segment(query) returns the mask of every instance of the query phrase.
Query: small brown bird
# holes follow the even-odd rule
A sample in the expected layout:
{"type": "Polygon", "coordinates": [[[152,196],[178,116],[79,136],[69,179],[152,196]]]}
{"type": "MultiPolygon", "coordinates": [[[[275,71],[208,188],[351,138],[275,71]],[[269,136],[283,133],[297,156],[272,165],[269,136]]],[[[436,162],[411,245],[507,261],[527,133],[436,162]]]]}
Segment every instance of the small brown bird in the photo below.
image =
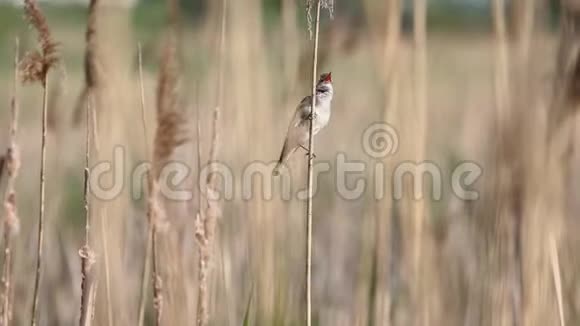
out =
{"type": "Polygon", "coordinates": [[[331,111],[331,103],[333,96],[333,89],[331,73],[322,73],[316,87],[316,106],[311,118],[310,114],[312,102],[311,96],[305,96],[298,106],[288,128],[286,138],[277,164],[273,171],[274,176],[280,175],[279,169],[300,146],[308,152],[309,133],[310,121],[313,120],[313,135],[315,135],[323,128],[327,125],[330,119],[331,111]]]}

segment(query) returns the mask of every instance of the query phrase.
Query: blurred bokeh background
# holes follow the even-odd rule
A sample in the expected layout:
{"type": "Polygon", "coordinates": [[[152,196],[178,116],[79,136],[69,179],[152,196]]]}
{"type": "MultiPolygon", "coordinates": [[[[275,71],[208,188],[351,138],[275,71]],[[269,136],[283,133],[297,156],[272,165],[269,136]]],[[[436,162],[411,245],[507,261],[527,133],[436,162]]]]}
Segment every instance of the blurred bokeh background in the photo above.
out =
{"type": "MultiPolygon", "coordinates": [[[[314,205],[313,309],[316,326],[367,325],[580,325],[579,192],[577,117],[577,68],[580,15],[576,1],[428,0],[424,40],[415,0],[334,0],[333,18],[324,9],[320,28],[319,71],[332,71],[335,91],[331,124],[315,138],[316,160],[334,163],[338,153],[344,153],[349,161],[365,162],[367,170],[347,177],[349,187],[362,177],[367,185],[363,196],[352,201],[339,196],[335,172],[319,174],[314,205]],[[445,185],[441,200],[431,200],[428,181],[424,199],[414,200],[410,180],[403,199],[393,199],[389,185],[384,198],[375,199],[375,184],[390,184],[392,171],[400,162],[421,162],[427,160],[440,167],[445,185]],[[398,131],[399,151],[380,160],[368,155],[361,142],[365,130],[374,123],[386,121],[398,131]],[[485,171],[472,187],[480,193],[479,200],[464,201],[455,196],[448,185],[453,168],[465,160],[477,163],[485,171]],[[385,175],[376,175],[375,165],[384,163],[385,175]]],[[[179,188],[194,189],[191,201],[164,201],[168,223],[160,233],[160,254],[163,285],[163,325],[193,325],[197,319],[199,244],[195,238],[195,221],[198,210],[197,163],[208,161],[214,108],[220,106],[218,160],[231,168],[239,188],[245,166],[255,161],[270,163],[278,158],[286,129],[297,103],[311,90],[313,41],[309,37],[305,0],[98,0],[95,11],[94,58],[98,72],[96,118],[91,164],[112,160],[114,146],[124,147],[124,171],[122,192],[110,201],[91,196],[92,246],[95,251],[96,284],[95,325],[137,325],[148,226],[145,200],[133,195],[131,171],[140,162],[147,161],[155,131],[158,74],[168,27],[173,26],[177,39],[179,107],[187,142],[176,148],[172,157],[191,166],[191,175],[179,188]],[[146,138],[143,134],[138,43],[142,50],[146,138]]],[[[239,194],[222,202],[211,252],[209,290],[209,325],[305,325],[305,201],[281,199],[279,182],[266,171],[264,178],[256,177],[250,185],[254,196],[245,200],[239,194]],[[272,181],[274,198],[262,198],[272,181]]],[[[40,303],[40,325],[72,325],[79,322],[81,272],[79,250],[84,242],[83,174],[85,142],[84,107],[86,33],[89,1],[39,1],[59,48],[61,63],[49,73],[46,224],[40,303]]],[[[39,175],[42,87],[26,83],[18,91],[20,111],[18,137],[22,164],[16,187],[20,227],[14,238],[12,326],[29,323],[35,267],[39,175]]],[[[19,38],[21,52],[35,48],[36,36],[24,19],[20,0],[0,1],[0,153],[9,145],[10,99],[13,93],[14,38],[19,38]]],[[[307,158],[299,151],[289,162],[293,193],[305,188],[307,158]]],[[[154,325],[154,312],[149,285],[145,325],[154,325]]],[[[4,195],[5,181],[2,177],[0,194],[4,195]]]]}

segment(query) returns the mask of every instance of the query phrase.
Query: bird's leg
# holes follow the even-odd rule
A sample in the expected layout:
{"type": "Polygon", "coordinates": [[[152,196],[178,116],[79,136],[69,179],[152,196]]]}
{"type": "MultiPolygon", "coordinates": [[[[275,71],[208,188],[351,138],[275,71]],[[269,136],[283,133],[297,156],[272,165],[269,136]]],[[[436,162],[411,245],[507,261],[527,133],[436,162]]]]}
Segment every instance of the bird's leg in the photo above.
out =
{"type": "MultiPolygon", "coordinates": [[[[308,156],[310,153],[309,148],[308,150],[305,146],[301,145],[299,146],[306,151],[306,154],[304,155],[308,156]]],[[[313,152],[312,154],[313,158],[316,158],[316,156],[313,152]]]]}
{"type": "Polygon", "coordinates": [[[310,120],[314,120],[317,119],[318,115],[314,109],[308,116],[307,118],[310,120]]]}

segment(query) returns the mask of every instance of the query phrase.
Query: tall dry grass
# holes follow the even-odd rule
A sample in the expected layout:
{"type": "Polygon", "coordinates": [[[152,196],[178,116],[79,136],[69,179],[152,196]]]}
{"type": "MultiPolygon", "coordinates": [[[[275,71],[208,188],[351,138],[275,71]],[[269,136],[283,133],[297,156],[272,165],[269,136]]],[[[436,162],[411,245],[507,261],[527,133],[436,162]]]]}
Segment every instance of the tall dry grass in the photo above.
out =
{"type": "MultiPolygon", "coordinates": [[[[308,168],[307,187],[306,228],[306,292],[306,326],[312,326],[312,258],[313,234],[312,230],[313,224],[313,176],[314,150],[314,138],[313,136],[314,124],[310,122],[309,127],[308,168]]],[[[313,51],[312,76],[312,86],[310,115],[314,118],[316,105],[317,68],[318,60],[318,50],[320,23],[321,0],[309,1],[307,5],[308,9],[309,27],[311,35],[314,39],[313,51]],[[314,7],[315,14],[313,22],[311,16],[311,6],[314,7]],[[311,4],[315,1],[315,5],[311,4]]]]}
{"type": "MultiPolygon", "coordinates": [[[[382,322],[389,325],[393,322],[391,313],[393,304],[394,296],[392,284],[393,277],[390,266],[393,262],[393,242],[392,238],[394,216],[393,211],[392,189],[387,186],[385,198],[376,203],[374,227],[375,232],[372,274],[371,279],[371,291],[369,320],[374,326],[382,322]]],[[[382,73],[384,80],[385,108],[380,118],[396,124],[396,111],[398,107],[399,91],[399,72],[398,68],[400,51],[402,11],[400,0],[390,0],[386,5],[384,9],[387,21],[382,32],[384,36],[381,60],[383,66],[382,73]]],[[[382,26],[378,25],[374,30],[379,30],[382,26]]]]}
{"type": "MultiPolygon", "coordinates": [[[[222,209],[219,201],[218,172],[214,165],[218,162],[218,154],[220,143],[219,131],[220,113],[224,104],[225,59],[228,11],[228,0],[222,0],[221,7],[219,50],[219,65],[218,69],[216,105],[213,111],[212,128],[212,134],[208,161],[206,166],[211,167],[206,180],[198,180],[199,193],[198,198],[198,210],[195,216],[195,228],[194,233],[199,246],[197,311],[197,326],[208,326],[210,314],[209,304],[210,296],[210,283],[213,260],[216,253],[215,241],[218,223],[218,218],[222,217],[222,209]]],[[[201,178],[201,140],[198,139],[197,149],[198,153],[198,178],[201,178]]],[[[198,113],[197,136],[200,137],[200,118],[198,113]]]]}
{"type": "Polygon", "coordinates": [[[43,91],[42,114],[42,123],[40,171],[40,205],[38,225],[36,270],[34,286],[33,303],[31,313],[31,325],[37,325],[37,315],[41,277],[43,254],[44,239],[45,197],[45,174],[48,103],[48,76],[49,70],[55,66],[59,60],[56,50],[57,44],[53,39],[47,22],[36,1],[30,0],[24,1],[24,10],[25,16],[29,23],[36,31],[38,35],[37,39],[40,50],[27,53],[21,63],[21,70],[24,82],[36,82],[41,84],[43,91]]]}
{"type": "Polygon", "coordinates": [[[84,74],[85,82],[77,103],[73,117],[73,124],[78,126],[83,122],[84,118],[83,112],[85,111],[88,105],[87,103],[92,92],[94,93],[96,89],[102,85],[104,76],[103,77],[102,67],[100,67],[99,58],[100,45],[98,44],[99,40],[97,36],[98,12],[100,1],[98,0],[91,0],[88,7],[87,28],[86,27],[85,37],[86,45],[84,59],[84,74]]]}
{"type": "MultiPolygon", "coordinates": [[[[432,160],[445,169],[457,160],[475,160],[484,167],[479,201],[461,201],[446,195],[441,201],[392,199],[392,187],[386,186],[387,197],[376,201],[368,187],[360,200],[345,200],[336,193],[337,182],[328,174],[317,174],[312,202],[311,278],[304,277],[305,244],[308,240],[303,201],[257,198],[214,201],[212,195],[226,189],[218,169],[201,182],[202,189],[192,186],[206,162],[220,161],[230,166],[239,186],[245,162],[272,160],[297,97],[310,93],[310,80],[303,82],[301,70],[313,68],[300,66],[299,53],[306,53],[310,63],[312,46],[306,25],[299,25],[302,4],[283,2],[284,24],[269,24],[258,0],[229,2],[226,17],[222,3],[211,2],[208,15],[196,27],[182,21],[174,46],[168,46],[165,37],[147,36],[138,54],[132,49],[136,39],[127,9],[113,9],[111,1],[91,2],[86,36],[76,33],[65,23],[56,24],[52,34],[63,42],[64,57],[88,58],[83,65],[71,61],[66,82],[74,92],[62,92],[59,110],[90,121],[90,129],[64,129],[58,144],[59,177],[48,176],[47,216],[63,216],[50,221],[42,261],[44,272],[38,296],[38,324],[90,323],[89,309],[78,310],[78,302],[88,302],[77,249],[88,242],[99,261],[92,270],[97,291],[94,300],[94,324],[113,325],[139,324],[264,325],[302,325],[310,307],[313,325],[403,325],[576,324],[578,320],[575,219],[574,136],[573,70],[574,14],[568,16],[560,39],[543,29],[543,16],[531,5],[518,4],[516,13],[503,12],[501,2],[496,3],[494,32],[483,31],[452,34],[430,31],[426,2],[417,1],[413,16],[404,16],[401,1],[365,2],[362,31],[355,46],[347,51],[342,41],[354,27],[344,22],[338,1],[334,20],[321,19],[319,70],[332,70],[337,88],[331,125],[316,137],[316,164],[332,160],[338,151],[357,161],[391,167],[403,161],[432,160]],[[82,217],[78,226],[63,217],[69,212],[83,216],[82,179],[77,171],[86,166],[86,139],[92,138],[89,165],[113,160],[113,148],[123,146],[126,171],[140,160],[155,161],[152,172],[173,159],[188,163],[193,172],[186,183],[195,195],[188,203],[174,202],[164,199],[154,181],[144,183],[145,198],[133,198],[127,185],[113,200],[88,196],[89,241],[82,217]],[[372,160],[361,150],[361,131],[375,121],[387,121],[399,131],[400,152],[383,160],[372,160]],[[150,229],[155,228],[155,278],[143,273],[150,229]],[[101,77],[90,92],[92,109],[76,112],[93,72],[101,77]],[[186,132],[194,136],[198,147],[182,143],[186,132]],[[184,100],[176,100],[176,85],[182,86],[184,100]],[[306,280],[310,279],[310,304],[306,304],[306,280]],[[52,190],[66,199],[56,205],[52,190]],[[151,69],[160,53],[161,69],[151,69]],[[556,42],[564,49],[557,60],[556,42]],[[414,17],[414,24],[405,24],[404,17],[414,17]],[[160,227],[153,215],[164,217],[160,227]],[[196,112],[179,111],[192,106],[196,112]]],[[[34,233],[27,229],[32,211],[24,204],[36,198],[36,166],[37,116],[24,114],[19,125],[18,142],[23,151],[22,168],[16,187],[23,232],[13,239],[12,324],[20,324],[30,317],[28,287],[37,270],[25,257],[34,253],[34,233]]],[[[302,190],[308,158],[296,157],[289,163],[293,190],[302,190]]],[[[247,189],[263,192],[270,186],[255,177],[247,189]]],[[[384,175],[361,174],[371,184],[390,177],[388,169],[384,175]]],[[[22,97],[22,106],[33,105],[35,93],[22,97]]],[[[111,172],[99,181],[106,184],[114,178],[111,172]]],[[[405,195],[413,193],[409,182],[405,195]]]]}
{"type": "Polygon", "coordinates": [[[4,219],[3,242],[4,249],[3,252],[2,287],[2,325],[9,325],[12,317],[12,308],[13,304],[12,300],[13,282],[12,268],[13,262],[13,237],[19,232],[19,218],[17,204],[17,196],[15,187],[16,181],[20,168],[20,151],[18,147],[17,138],[19,114],[18,89],[19,91],[19,73],[18,68],[20,57],[20,43],[17,37],[15,43],[14,68],[13,92],[10,105],[11,113],[9,134],[10,144],[5,156],[2,156],[0,164],[0,182],[2,178],[5,165],[7,173],[7,184],[4,197],[4,207],[5,215],[4,219]]]}
{"type": "Polygon", "coordinates": [[[148,218],[151,230],[152,267],[153,287],[153,297],[156,314],[156,325],[161,325],[164,304],[161,253],[159,243],[160,232],[166,227],[166,213],[162,198],[159,191],[159,181],[164,167],[170,159],[176,148],[184,144],[187,140],[183,133],[184,116],[178,105],[178,85],[179,81],[175,30],[169,30],[160,67],[157,95],[157,117],[156,130],[153,142],[152,163],[149,180],[148,199],[148,218]]]}
{"type": "MultiPolygon", "coordinates": [[[[85,116],[85,152],[84,185],[85,231],[85,244],[79,249],[79,254],[81,258],[81,272],[82,274],[79,325],[87,326],[92,324],[95,312],[95,300],[97,292],[97,281],[95,264],[96,262],[96,255],[92,243],[92,235],[96,233],[91,230],[92,220],[90,205],[90,173],[91,131],[97,132],[91,119],[95,117],[93,105],[94,97],[99,96],[98,89],[102,84],[102,79],[101,72],[98,71],[97,55],[97,39],[95,35],[97,31],[97,12],[98,0],[91,0],[88,9],[87,27],[85,35],[86,45],[84,63],[85,84],[80,96],[74,114],[73,123],[78,126],[82,120],[82,113],[84,110],[85,116]]],[[[105,286],[106,294],[110,292],[109,282],[105,282],[105,286]]],[[[110,315],[110,308],[107,313],[110,315]]]]}
{"type": "MultiPolygon", "coordinates": [[[[150,218],[148,215],[148,224],[149,229],[147,235],[144,264],[141,275],[141,286],[139,296],[138,321],[138,325],[143,325],[145,316],[145,312],[147,300],[147,296],[151,265],[152,241],[152,230],[150,218]]],[[[148,135],[147,126],[144,88],[143,81],[142,47],[139,42],[138,47],[139,82],[140,88],[141,118],[142,120],[143,132],[146,154],[147,158],[151,156],[149,149],[150,148],[147,139],[148,135]]],[[[150,178],[148,175],[148,183],[150,178]]]]}

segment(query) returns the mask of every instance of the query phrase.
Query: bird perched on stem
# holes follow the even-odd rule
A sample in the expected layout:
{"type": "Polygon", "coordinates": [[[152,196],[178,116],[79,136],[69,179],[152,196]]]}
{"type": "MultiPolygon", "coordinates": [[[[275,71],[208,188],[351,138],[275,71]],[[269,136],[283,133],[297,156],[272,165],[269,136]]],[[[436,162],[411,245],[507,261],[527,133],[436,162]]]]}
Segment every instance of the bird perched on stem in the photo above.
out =
{"type": "Polygon", "coordinates": [[[313,121],[313,137],[329,123],[331,112],[331,103],[333,96],[333,89],[331,73],[322,73],[316,87],[316,95],[315,108],[311,116],[312,96],[305,96],[298,106],[288,128],[286,138],[277,164],[273,171],[274,176],[280,175],[279,169],[300,146],[309,153],[309,149],[306,147],[309,141],[309,135],[310,121],[313,121]]]}

